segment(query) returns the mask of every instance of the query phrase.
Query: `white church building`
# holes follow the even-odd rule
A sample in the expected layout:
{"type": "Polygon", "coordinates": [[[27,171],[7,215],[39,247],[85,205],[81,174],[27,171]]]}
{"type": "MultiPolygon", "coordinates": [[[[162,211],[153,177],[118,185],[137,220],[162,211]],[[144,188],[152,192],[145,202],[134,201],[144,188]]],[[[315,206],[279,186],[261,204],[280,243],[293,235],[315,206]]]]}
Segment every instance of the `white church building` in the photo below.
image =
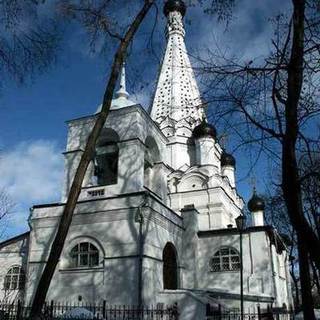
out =
{"type": "MultiPolygon", "coordinates": [[[[177,301],[182,319],[203,319],[208,305],[214,308],[219,304],[226,309],[240,309],[240,242],[235,220],[241,214],[245,204],[237,191],[235,177],[235,159],[219,145],[215,128],[207,123],[199,91],[184,42],[185,32],[183,23],[186,7],[182,0],[168,0],[164,7],[167,23],[166,33],[167,43],[150,112],[146,112],[138,103],[132,101],[126,89],[124,67],[121,75],[120,88],[115,95],[109,115],[97,144],[95,157],[89,165],[64,248],[47,296],[47,300],[97,302],[106,300],[108,304],[130,305],[173,304],[177,301]]],[[[95,114],[68,121],[68,135],[65,156],[65,171],[61,202],[32,206],[29,219],[30,231],[0,243],[0,300],[22,299],[27,305],[31,302],[42,270],[46,262],[51,244],[77,167],[87,140],[100,109],[95,114]]],[[[259,307],[292,308],[292,298],[288,265],[288,252],[284,242],[274,228],[264,223],[264,202],[255,192],[248,204],[253,223],[243,231],[243,285],[245,310],[253,312],[259,307]]]]}

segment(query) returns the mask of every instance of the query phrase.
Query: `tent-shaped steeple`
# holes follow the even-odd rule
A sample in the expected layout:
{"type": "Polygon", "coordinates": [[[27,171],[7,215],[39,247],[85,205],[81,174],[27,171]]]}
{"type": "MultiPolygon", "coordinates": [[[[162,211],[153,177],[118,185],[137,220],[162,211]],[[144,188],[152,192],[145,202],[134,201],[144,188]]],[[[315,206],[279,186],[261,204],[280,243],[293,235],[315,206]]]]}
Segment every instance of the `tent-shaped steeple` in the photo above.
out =
{"type": "Polygon", "coordinates": [[[158,123],[161,129],[165,128],[167,123],[172,121],[177,124],[181,121],[187,121],[191,130],[203,117],[202,103],[200,98],[200,94],[187,52],[184,40],[185,32],[183,24],[183,19],[186,9],[185,4],[180,0],[168,0],[165,5],[164,12],[167,17],[167,26],[166,30],[167,40],[167,45],[160,72],[151,111],[151,116],[154,121],[158,123]]]}

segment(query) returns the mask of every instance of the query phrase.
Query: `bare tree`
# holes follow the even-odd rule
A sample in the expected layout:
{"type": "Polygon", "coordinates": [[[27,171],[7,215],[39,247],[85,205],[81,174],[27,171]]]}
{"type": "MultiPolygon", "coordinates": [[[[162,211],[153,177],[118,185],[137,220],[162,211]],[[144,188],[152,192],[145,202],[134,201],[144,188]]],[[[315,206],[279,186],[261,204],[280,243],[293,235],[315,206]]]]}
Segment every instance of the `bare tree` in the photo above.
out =
{"type": "Polygon", "coordinates": [[[33,301],[30,315],[31,319],[36,319],[41,317],[41,310],[44,303],[49,286],[61,254],[68,232],[72,219],[73,213],[77,203],[78,197],[80,193],[82,184],[89,162],[93,159],[96,143],[107,117],[110,108],[114,90],[121,66],[125,58],[127,50],[135,34],[146,15],[153,4],[154,0],[145,0],[143,6],[128,28],[124,36],[119,38],[120,43],[115,55],[110,74],[103,98],[102,108],[97,118],[94,126],[89,136],[72,184],[67,201],[65,205],[50,252],[48,259],[38,284],[33,301]]]}
{"type": "Polygon", "coordinates": [[[3,238],[4,232],[5,234],[6,225],[7,221],[11,214],[14,207],[14,204],[9,196],[5,190],[6,189],[0,189],[0,235],[0,239],[3,238]]]}
{"type": "MultiPolygon", "coordinates": [[[[266,201],[265,219],[267,224],[274,225],[286,243],[289,249],[289,255],[290,273],[294,287],[295,308],[296,312],[301,310],[300,289],[300,281],[298,265],[299,261],[296,257],[297,253],[297,242],[296,235],[290,222],[281,187],[280,186],[279,180],[280,175],[274,173],[269,184],[268,193],[264,197],[266,201]]],[[[319,160],[315,159],[311,165],[308,157],[306,158],[304,154],[299,161],[299,166],[301,169],[302,188],[303,208],[305,216],[314,230],[318,233],[319,225],[319,219],[320,215],[319,208],[319,187],[320,181],[317,177],[319,170],[319,160]]],[[[320,285],[319,280],[319,273],[313,262],[310,261],[311,284],[315,307],[319,304],[320,285]]]]}
{"type": "MultiPolygon", "coordinates": [[[[212,61],[202,61],[203,65],[202,71],[206,74],[207,81],[211,81],[208,90],[208,101],[215,102],[215,114],[221,106],[219,117],[224,119],[235,130],[243,145],[259,143],[262,151],[268,156],[272,156],[281,167],[281,187],[291,225],[296,233],[298,248],[303,310],[305,319],[315,319],[312,300],[309,261],[309,256],[319,272],[320,268],[320,239],[317,233],[310,224],[304,212],[304,202],[302,190],[302,177],[298,162],[299,156],[307,151],[312,154],[318,153],[316,143],[319,137],[319,129],[316,124],[320,112],[318,83],[319,77],[320,21],[319,2],[314,0],[291,0],[292,11],[288,13],[289,18],[281,14],[276,20],[277,24],[276,37],[272,40],[273,52],[262,61],[254,57],[248,63],[221,55],[212,56],[212,61]]],[[[226,0],[221,3],[234,5],[235,1],[226,0]]]]}
{"type": "Polygon", "coordinates": [[[56,20],[55,22],[54,14],[48,15],[39,14],[42,3],[32,0],[0,0],[0,64],[1,82],[3,83],[4,79],[10,78],[21,84],[27,78],[32,77],[35,73],[45,71],[55,59],[56,50],[60,39],[56,20]]]}

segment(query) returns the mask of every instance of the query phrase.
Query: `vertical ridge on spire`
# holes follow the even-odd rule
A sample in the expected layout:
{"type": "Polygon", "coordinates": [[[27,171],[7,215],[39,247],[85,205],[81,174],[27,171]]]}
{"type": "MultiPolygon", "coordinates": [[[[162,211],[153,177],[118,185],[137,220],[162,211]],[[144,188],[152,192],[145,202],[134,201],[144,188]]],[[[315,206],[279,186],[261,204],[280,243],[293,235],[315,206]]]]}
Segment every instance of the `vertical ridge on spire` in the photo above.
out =
{"type": "Polygon", "coordinates": [[[129,94],[126,89],[126,78],[125,63],[123,63],[120,76],[120,80],[119,89],[116,93],[116,98],[123,97],[128,98],[129,96],[129,94]]]}
{"type": "Polygon", "coordinates": [[[166,31],[167,41],[167,45],[160,72],[158,79],[157,86],[151,110],[151,116],[153,120],[159,124],[161,128],[170,122],[176,124],[184,120],[184,126],[187,123],[191,130],[195,123],[200,123],[204,115],[202,109],[202,104],[199,91],[194,74],[187,52],[184,40],[185,32],[183,24],[183,16],[185,13],[185,5],[182,0],[168,0],[165,5],[164,11],[168,19],[166,31]]]}

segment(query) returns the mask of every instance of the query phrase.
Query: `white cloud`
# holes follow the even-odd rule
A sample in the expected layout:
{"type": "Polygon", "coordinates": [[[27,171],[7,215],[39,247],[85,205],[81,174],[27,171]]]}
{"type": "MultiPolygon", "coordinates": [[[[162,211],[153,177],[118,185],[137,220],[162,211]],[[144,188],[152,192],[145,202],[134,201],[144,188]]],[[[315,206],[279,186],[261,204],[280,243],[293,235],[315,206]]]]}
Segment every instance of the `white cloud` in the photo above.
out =
{"type": "Polygon", "coordinates": [[[29,213],[28,208],[35,204],[55,201],[59,201],[62,186],[63,166],[63,158],[59,149],[55,142],[43,140],[28,142],[23,142],[10,149],[2,151],[0,155],[0,170],[1,174],[0,185],[0,189],[3,188],[11,198],[15,205],[14,212],[10,222],[21,230],[23,223],[26,228],[26,219],[29,213]]]}
{"type": "Polygon", "coordinates": [[[132,94],[132,100],[142,105],[142,107],[146,110],[148,110],[150,106],[149,107],[150,101],[150,92],[142,91],[132,94]]]}
{"type": "Polygon", "coordinates": [[[59,197],[61,186],[61,181],[63,165],[63,158],[55,143],[48,141],[39,140],[30,143],[26,142],[19,143],[16,147],[1,154],[0,163],[1,180],[0,185],[5,188],[12,198],[24,202],[30,202],[30,204],[34,202],[52,200],[59,197]]]}

